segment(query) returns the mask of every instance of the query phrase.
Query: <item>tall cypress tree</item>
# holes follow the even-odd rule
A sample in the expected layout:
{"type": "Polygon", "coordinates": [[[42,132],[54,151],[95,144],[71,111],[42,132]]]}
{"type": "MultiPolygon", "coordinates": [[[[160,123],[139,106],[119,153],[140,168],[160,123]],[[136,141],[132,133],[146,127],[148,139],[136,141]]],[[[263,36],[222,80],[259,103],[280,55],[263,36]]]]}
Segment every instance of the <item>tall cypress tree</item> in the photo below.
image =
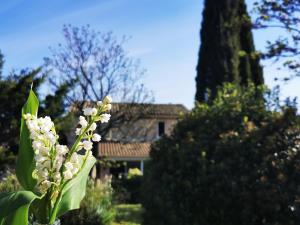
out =
{"type": "Polygon", "coordinates": [[[0,78],[1,80],[2,73],[4,62],[4,57],[0,49],[0,78]]]}
{"type": "Polygon", "coordinates": [[[196,101],[207,101],[207,90],[210,89],[212,99],[216,93],[217,87],[224,82],[232,82],[243,85],[252,82],[256,85],[264,83],[262,68],[259,63],[259,54],[256,53],[251,30],[251,21],[246,8],[245,0],[205,0],[202,26],[200,34],[201,38],[201,46],[199,52],[199,58],[197,68],[196,86],[197,84],[196,101]]]}

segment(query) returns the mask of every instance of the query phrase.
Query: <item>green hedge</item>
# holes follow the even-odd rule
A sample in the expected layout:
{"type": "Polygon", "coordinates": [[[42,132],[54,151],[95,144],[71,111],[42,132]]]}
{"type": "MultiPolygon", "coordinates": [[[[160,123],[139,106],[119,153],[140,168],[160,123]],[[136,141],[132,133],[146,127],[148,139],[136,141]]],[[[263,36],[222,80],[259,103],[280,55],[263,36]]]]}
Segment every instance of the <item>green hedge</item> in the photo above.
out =
{"type": "Polygon", "coordinates": [[[125,177],[120,179],[116,178],[113,182],[113,186],[115,195],[115,198],[116,202],[121,203],[132,204],[136,204],[141,203],[142,199],[141,195],[142,189],[141,190],[143,176],[134,176],[129,178],[125,177]]]}
{"type": "Polygon", "coordinates": [[[264,88],[256,88],[251,85],[243,90],[228,83],[219,92],[215,100],[209,104],[200,104],[185,118],[179,122],[171,136],[163,138],[152,146],[150,161],[143,186],[144,199],[143,204],[145,209],[144,218],[144,225],[257,225],[291,225],[300,224],[299,208],[300,190],[300,158],[299,149],[300,139],[299,118],[296,114],[295,108],[285,107],[275,112],[265,107],[271,103],[258,96],[266,95],[264,88]]]}

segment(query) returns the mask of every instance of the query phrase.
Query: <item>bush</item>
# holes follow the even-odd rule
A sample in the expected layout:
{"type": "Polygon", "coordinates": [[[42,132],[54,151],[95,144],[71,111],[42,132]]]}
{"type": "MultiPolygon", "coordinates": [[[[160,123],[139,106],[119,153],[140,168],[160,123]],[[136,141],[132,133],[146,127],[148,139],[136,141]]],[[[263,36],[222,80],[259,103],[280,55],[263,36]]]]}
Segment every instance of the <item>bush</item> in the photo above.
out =
{"type": "Polygon", "coordinates": [[[142,176],[143,175],[141,170],[140,170],[137,168],[130,168],[128,172],[127,178],[128,177],[130,179],[136,177],[142,176]]]}
{"type": "Polygon", "coordinates": [[[142,182],[143,176],[142,178],[142,173],[139,169],[135,168],[133,169],[129,169],[129,171],[127,177],[122,177],[121,179],[117,179],[117,178],[114,180],[113,185],[115,192],[115,199],[119,204],[124,203],[134,204],[141,203],[141,190],[142,182]]]}
{"type": "Polygon", "coordinates": [[[299,150],[300,138],[299,119],[294,108],[284,107],[278,111],[270,111],[266,106],[271,102],[257,96],[263,96],[267,92],[262,88],[256,88],[251,85],[244,90],[227,83],[219,92],[215,100],[209,104],[199,104],[188,116],[178,123],[171,137],[164,137],[152,146],[151,157],[145,176],[143,187],[144,198],[143,203],[145,209],[144,218],[144,225],[161,225],[165,224],[180,225],[248,225],[259,224],[272,225],[279,224],[290,225],[299,224],[300,220],[299,212],[300,208],[300,157],[299,150]]]}
{"type": "Polygon", "coordinates": [[[72,211],[68,213],[62,217],[62,225],[104,225],[108,225],[112,223],[115,217],[115,209],[112,200],[112,196],[113,192],[111,186],[111,177],[107,177],[102,181],[96,183],[90,179],[87,186],[86,196],[81,203],[80,209],[72,211]]]}
{"type": "Polygon", "coordinates": [[[6,172],[12,170],[12,169],[14,166],[16,158],[14,154],[6,148],[2,146],[0,146],[0,180],[1,178],[1,177],[5,176],[6,172]]]}
{"type": "Polygon", "coordinates": [[[3,192],[11,192],[21,190],[21,187],[15,174],[16,173],[8,173],[5,177],[0,180],[0,193],[3,192]]]}

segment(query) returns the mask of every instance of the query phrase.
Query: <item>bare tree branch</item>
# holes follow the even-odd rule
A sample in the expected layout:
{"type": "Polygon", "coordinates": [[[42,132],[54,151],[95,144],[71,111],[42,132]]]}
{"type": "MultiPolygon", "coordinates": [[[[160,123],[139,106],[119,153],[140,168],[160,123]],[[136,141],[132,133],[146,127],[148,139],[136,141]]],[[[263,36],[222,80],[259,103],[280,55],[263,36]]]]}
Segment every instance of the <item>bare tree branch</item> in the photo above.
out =
{"type": "Polygon", "coordinates": [[[72,86],[66,98],[66,103],[70,106],[76,107],[81,106],[86,102],[94,102],[102,100],[107,95],[111,95],[116,102],[128,103],[126,107],[123,106],[121,111],[112,116],[111,123],[100,132],[105,135],[110,128],[119,126],[126,121],[127,124],[130,120],[135,120],[141,116],[143,112],[138,112],[134,109],[134,115],[127,114],[131,111],[128,107],[134,104],[152,102],[153,100],[152,93],[147,90],[141,81],[145,72],[140,66],[139,60],[129,57],[123,46],[129,38],[124,36],[120,40],[111,32],[104,33],[95,31],[88,26],[83,26],[79,28],[71,25],[64,25],[63,32],[65,42],[59,45],[55,48],[50,48],[51,56],[44,59],[47,70],[52,74],[49,77],[49,84],[55,89],[63,83],[68,83],[72,86]]]}

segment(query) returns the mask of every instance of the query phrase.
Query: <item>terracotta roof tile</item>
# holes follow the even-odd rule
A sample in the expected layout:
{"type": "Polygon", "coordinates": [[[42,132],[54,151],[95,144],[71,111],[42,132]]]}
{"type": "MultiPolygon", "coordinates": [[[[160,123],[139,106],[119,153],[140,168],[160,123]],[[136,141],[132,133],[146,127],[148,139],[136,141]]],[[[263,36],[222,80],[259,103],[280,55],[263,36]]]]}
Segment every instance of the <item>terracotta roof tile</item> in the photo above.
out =
{"type": "Polygon", "coordinates": [[[147,142],[143,143],[127,143],[107,142],[102,142],[98,144],[98,153],[100,157],[104,156],[110,158],[148,158],[149,156],[151,143],[147,142]]]}

